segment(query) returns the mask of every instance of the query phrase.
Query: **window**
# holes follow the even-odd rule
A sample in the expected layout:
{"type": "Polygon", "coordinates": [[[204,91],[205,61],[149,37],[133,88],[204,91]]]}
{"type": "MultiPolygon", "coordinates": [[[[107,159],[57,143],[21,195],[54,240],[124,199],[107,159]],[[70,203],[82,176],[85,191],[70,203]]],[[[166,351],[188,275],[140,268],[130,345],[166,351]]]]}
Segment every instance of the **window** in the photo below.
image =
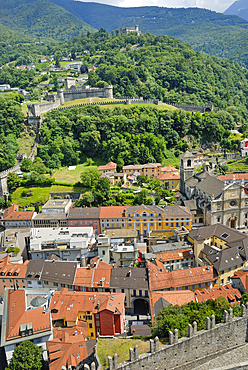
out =
{"type": "Polygon", "coordinates": [[[145,297],[148,297],[148,291],[145,291],[145,297]]]}
{"type": "Polygon", "coordinates": [[[132,227],[132,223],[128,223],[128,226],[131,227],[132,227]]]}
{"type": "Polygon", "coordinates": [[[189,286],[185,286],[184,289],[185,290],[189,290],[189,286]]]}
{"type": "Polygon", "coordinates": [[[231,272],[231,268],[228,268],[228,272],[231,272]]]}
{"type": "Polygon", "coordinates": [[[90,323],[89,326],[89,328],[92,328],[92,323],[90,323]]]}
{"type": "Polygon", "coordinates": [[[170,227],[174,227],[174,223],[170,223],[170,227]]]}
{"type": "Polygon", "coordinates": [[[98,321],[96,321],[96,326],[100,326],[100,322],[98,321]]]}
{"type": "Polygon", "coordinates": [[[154,223],[151,223],[150,226],[154,226],[154,223]]]}
{"type": "Polygon", "coordinates": [[[58,283],[54,282],[53,285],[57,287],[58,285],[58,283]]]}
{"type": "Polygon", "coordinates": [[[192,284],[194,285],[191,285],[191,289],[195,289],[196,288],[196,284],[192,284]]]}
{"type": "Polygon", "coordinates": [[[91,337],[95,336],[93,335],[95,334],[91,332],[91,337]]]}
{"type": "Polygon", "coordinates": [[[140,223],[137,223],[136,226],[139,227],[140,225],[140,223]]]}
{"type": "Polygon", "coordinates": [[[96,319],[99,319],[99,314],[97,314],[95,315],[96,319]]]}
{"type": "Polygon", "coordinates": [[[220,236],[225,239],[229,236],[229,235],[230,234],[224,233],[220,236]]]}
{"type": "Polygon", "coordinates": [[[41,281],[37,281],[38,286],[39,285],[42,285],[42,282],[41,281]]]}
{"type": "Polygon", "coordinates": [[[189,224],[189,222],[186,222],[187,227],[189,224]]]}
{"type": "Polygon", "coordinates": [[[224,279],[221,279],[221,284],[224,284],[224,279]]]}
{"type": "Polygon", "coordinates": [[[61,287],[65,287],[65,284],[61,284],[61,287]]]}
{"type": "Polygon", "coordinates": [[[204,285],[205,287],[209,286],[209,282],[205,282],[204,285]]]}
{"type": "Polygon", "coordinates": [[[165,223],[165,226],[169,226],[169,223],[165,223]]]}
{"type": "Polygon", "coordinates": [[[68,285],[68,289],[72,289],[72,285],[68,285]]]}
{"type": "Polygon", "coordinates": [[[2,279],[2,282],[5,283],[5,279],[2,279]]]}
{"type": "Polygon", "coordinates": [[[179,227],[179,223],[177,221],[176,223],[176,227],[179,227]]]}
{"type": "Polygon", "coordinates": [[[199,289],[201,287],[203,287],[203,285],[204,284],[200,283],[198,285],[199,289]]]}
{"type": "Polygon", "coordinates": [[[12,279],[8,280],[11,282],[9,283],[12,283],[12,279]]]}
{"type": "Polygon", "coordinates": [[[133,290],[133,296],[136,296],[136,290],[133,290]]]}
{"type": "Polygon", "coordinates": [[[123,294],[125,292],[123,288],[121,291],[123,294]]]}
{"type": "Polygon", "coordinates": [[[139,296],[142,296],[142,290],[139,290],[139,296]]]}
{"type": "Polygon", "coordinates": [[[48,285],[48,281],[44,281],[44,285],[48,285]]]}
{"type": "Polygon", "coordinates": [[[147,223],[144,223],[144,227],[148,226],[147,225],[147,223]]]}

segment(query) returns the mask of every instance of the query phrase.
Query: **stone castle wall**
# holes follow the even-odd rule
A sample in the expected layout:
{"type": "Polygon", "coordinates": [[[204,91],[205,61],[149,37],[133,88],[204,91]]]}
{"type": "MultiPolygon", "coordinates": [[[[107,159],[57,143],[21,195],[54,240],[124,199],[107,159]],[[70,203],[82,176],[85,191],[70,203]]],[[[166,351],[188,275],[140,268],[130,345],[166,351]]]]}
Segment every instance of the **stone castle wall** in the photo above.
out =
{"type": "Polygon", "coordinates": [[[196,322],[192,325],[188,325],[188,337],[178,339],[178,330],[169,333],[169,344],[159,347],[159,341],[156,337],[154,341],[150,340],[150,352],[139,355],[138,346],[129,350],[130,360],[122,364],[118,364],[118,359],[117,355],[108,358],[109,370],[146,370],[157,369],[170,370],[174,369],[181,370],[189,370],[193,369],[197,366],[201,365],[214,358],[246,344],[247,340],[248,312],[248,306],[242,305],[242,317],[232,318],[232,308],[227,313],[225,310],[224,322],[215,326],[215,316],[213,315],[206,320],[206,330],[197,331],[197,326],[196,322]]]}
{"type": "Polygon", "coordinates": [[[197,106],[199,105],[183,104],[173,103],[167,102],[167,104],[171,105],[177,108],[180,108],[186,111],[193,111],[202,113],[209,112],[213,111],[214,107],[213,105],[197,106]]]}

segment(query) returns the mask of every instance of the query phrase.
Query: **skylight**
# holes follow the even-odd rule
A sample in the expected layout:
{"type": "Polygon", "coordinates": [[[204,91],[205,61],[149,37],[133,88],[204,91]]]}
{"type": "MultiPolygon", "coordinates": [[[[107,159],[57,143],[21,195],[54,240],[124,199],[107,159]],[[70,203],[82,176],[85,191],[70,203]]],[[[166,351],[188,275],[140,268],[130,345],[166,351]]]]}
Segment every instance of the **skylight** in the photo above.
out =
{"type": "Polygon", "coordinates": [[[224,233],[220,236],[225,239],[229,236],[229,235],[230,234],[224,233]]]}

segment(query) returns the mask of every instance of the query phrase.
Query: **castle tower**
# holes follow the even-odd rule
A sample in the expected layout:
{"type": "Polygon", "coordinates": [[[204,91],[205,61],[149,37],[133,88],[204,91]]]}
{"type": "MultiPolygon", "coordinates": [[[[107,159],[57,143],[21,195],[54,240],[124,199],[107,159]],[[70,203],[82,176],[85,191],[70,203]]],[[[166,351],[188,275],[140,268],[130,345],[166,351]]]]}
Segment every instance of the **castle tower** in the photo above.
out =
{"type": "Polygon", "coordinates": [[[64,104],[64,93],[63,89],[58,89],[57,92],[57,96],[60,100],[60,103],[61,105],[64,104]]]}
{"type": "Polygon", "coordinates": [[[185,194],[185,181],[194,175],[194,160],[195,158],[193,154],[187,151],[180,156],[180,192],[183,194],[185,194]]]}
{"type": "Polygon", "coordinates": [[[104,98],[113,99],[113,87],[112,85],[108,85],[104,87],[104,98]]]}
{"type": "Polygon", "coordinates": [[[65,90],[69,90],[71,87],[71,86],[75,86],[76,82],[76,81],[75,79],[71,77],[67,77],[66,79],[65,77],[65,90]]]}

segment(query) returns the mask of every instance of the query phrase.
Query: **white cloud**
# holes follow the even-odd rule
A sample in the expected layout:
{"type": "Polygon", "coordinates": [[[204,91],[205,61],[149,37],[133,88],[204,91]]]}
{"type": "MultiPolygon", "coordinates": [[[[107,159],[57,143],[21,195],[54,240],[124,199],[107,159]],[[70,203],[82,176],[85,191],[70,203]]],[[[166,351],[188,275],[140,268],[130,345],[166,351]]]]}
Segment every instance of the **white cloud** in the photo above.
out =
{"type": "Polygon", "coordinates": [[[214,10],[218,12],[224,12],[235,0],[92,0],[97,2],[116,6],[125,7],[129,7],[152,6],[176,7],[197,7],[209,9],[214,10]]]}

